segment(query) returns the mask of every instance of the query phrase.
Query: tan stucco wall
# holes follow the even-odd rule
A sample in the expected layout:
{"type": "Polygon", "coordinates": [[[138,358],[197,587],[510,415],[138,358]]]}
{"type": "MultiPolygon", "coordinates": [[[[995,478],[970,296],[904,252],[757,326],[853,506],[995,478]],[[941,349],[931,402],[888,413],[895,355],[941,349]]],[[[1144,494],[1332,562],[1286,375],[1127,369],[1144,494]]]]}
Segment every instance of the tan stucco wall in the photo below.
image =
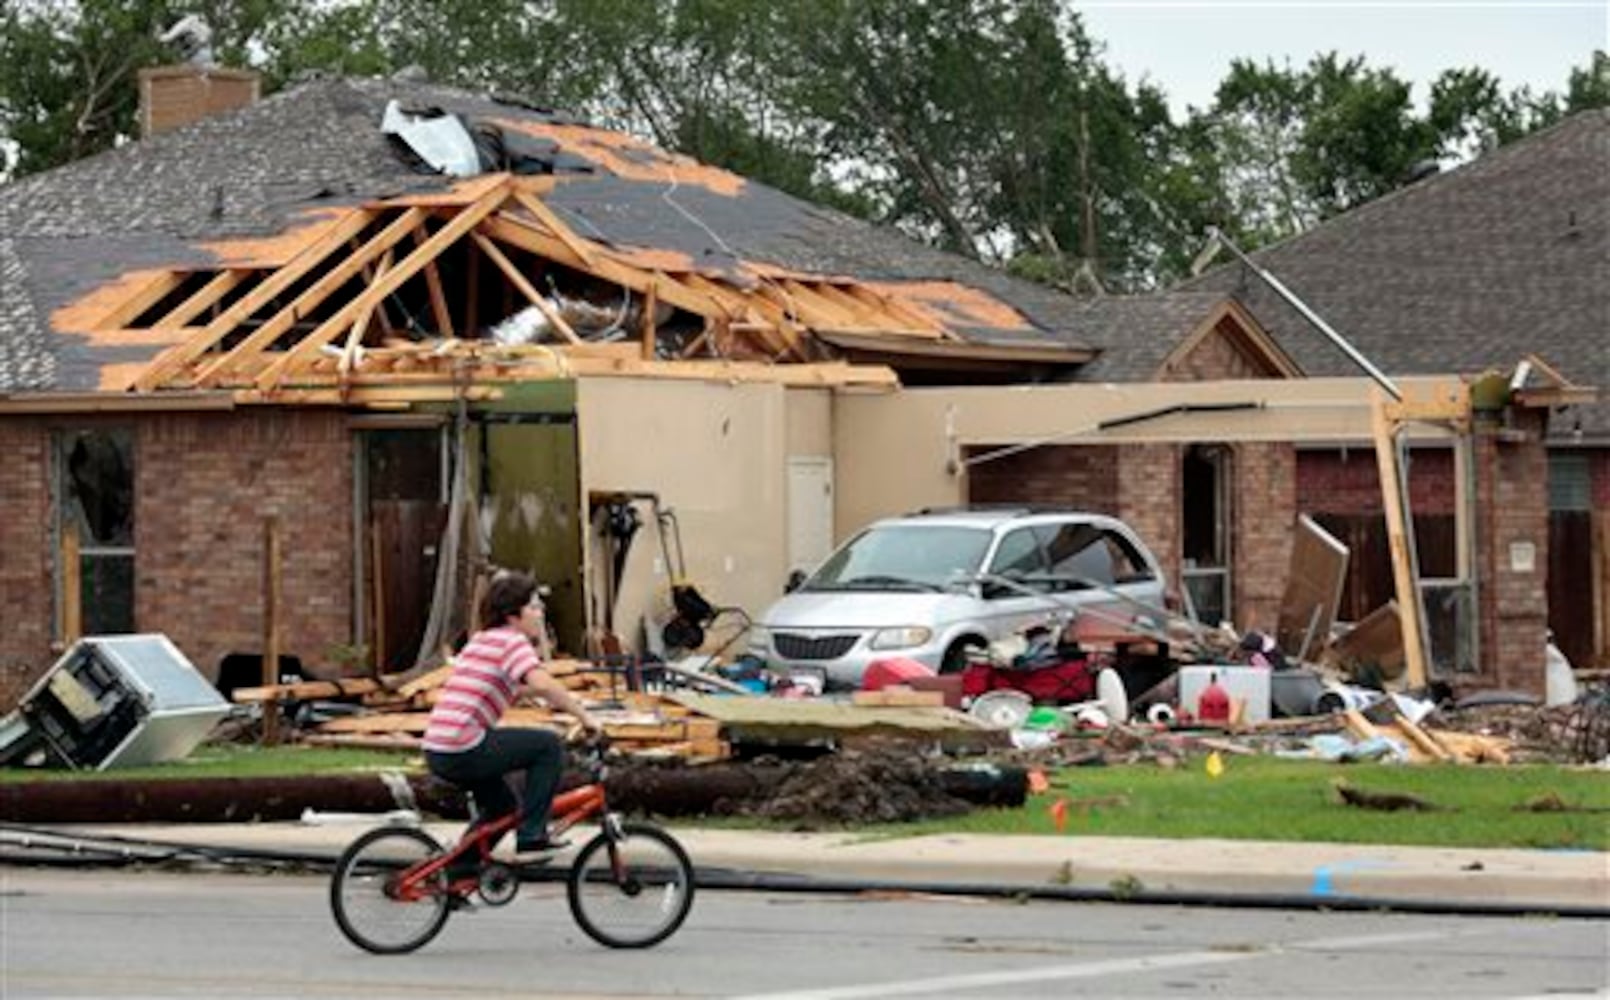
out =
{"type": "MultiPolygon", "coordinates": [[[[1369,379],[1327,379],[1226,381],[1200,384],[1162,383],[1056,385],[907,390],[881,394],[842,393],[835,398],[833,434],[837,485],[835,512],[836,534],[841,539],[871,520],[924,506],[960,503],[967,494],[958,459],[967,446],[1002,447],[1036,441],[1086,445],[1212,441],[1367,442],[1371,436],[1369,402],[1375,387],[1369,379]],[[1260,408],[1233,412],[1175,414],[1103,431],[1098,424],[1179,404],[1256,403],[1260,408]]],[[[1424,391],[1431,380],[1402,378],[1398,383],[1410,392],[1424,391]]]]}
{"type": "MultiPolygon", "coordinates": [[[[784,497],[785,444],[792,421],[786,389],[778,385],[709,383],[638,379],[586,378],[576,387],[582,497],[596,491],[653,491],[678,516],[688,577],[713,604],[741,606],[755,614],[778,593],[784,575],[785,520],[784,497]]],[[[615,618],[617,632],[630,648],[639,648],[640,622],[653,601],[665,601],[671,579],[647,507],[642,508],[645,523],[634,540],[623,575],[615,618]]],[[[588,551],[589,570],[596,576],[597,549],[588,551]]]]}
{"type": "Polygon", "coordinates": [[[833,396],[829,389],[788,389],[786,393],[786,454],[791,457],[831,457],[833,448],[832,425],[833,396]]]}

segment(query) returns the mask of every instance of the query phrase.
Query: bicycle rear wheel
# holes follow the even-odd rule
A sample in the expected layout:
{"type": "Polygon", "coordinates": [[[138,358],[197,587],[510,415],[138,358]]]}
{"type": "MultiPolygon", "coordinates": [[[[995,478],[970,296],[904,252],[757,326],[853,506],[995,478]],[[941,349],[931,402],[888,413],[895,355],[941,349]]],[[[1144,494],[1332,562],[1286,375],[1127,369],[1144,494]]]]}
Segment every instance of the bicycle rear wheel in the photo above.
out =
{"type": "Polygon", "coordinates": [[[568,877],[568,902],[573,917],[584,932],[603,945],[615,948],[642,948],[655,945],[675,932],[685,920],[693,902],[694,884],[692,864],[682,846],[667,833],[651,824],[622,824],[619,839],[602,832],[579,850],[568,877]]]}
{"type": "Polygon", "coordinates": [[[336,923],[345,936],[358,947],[377,954],[398,954],[414,951],[436,937],[448,918],[450,901],[444,872],[419,887],[424,895],[407,901],[394,893],[395,882],[406,869],[443,853],[441,845],[428,834],[415,828],[398,826],[374,829],[358,837],[338,859],[330,886],[330,903],[336,923]]]}

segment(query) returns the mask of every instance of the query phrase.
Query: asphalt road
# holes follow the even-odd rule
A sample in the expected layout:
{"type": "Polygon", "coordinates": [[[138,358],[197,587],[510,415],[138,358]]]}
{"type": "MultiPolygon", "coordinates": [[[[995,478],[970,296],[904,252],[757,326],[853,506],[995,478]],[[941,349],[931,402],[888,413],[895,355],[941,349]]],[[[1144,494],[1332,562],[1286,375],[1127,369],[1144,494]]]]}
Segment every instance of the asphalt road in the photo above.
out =
{"type": "Polygon", "coordinates": [[[891,996],[976,997],[1150,996],[1155,997],[1475,997],[1610,996],[1610,922],[1240,910],[894,896],[866,897],[701,892],[687,925],[669,943],[645,952],[614,952],[598,947],[574,928],[558,887],[528,886],[510,906],[456,915],[436,941],[412,956],[381,958],[356,951],[339,935],[328,913],[322,877],[0,868],[0,997],[135,996],[423,998],[465,996],[873,998],[891,996]]]}

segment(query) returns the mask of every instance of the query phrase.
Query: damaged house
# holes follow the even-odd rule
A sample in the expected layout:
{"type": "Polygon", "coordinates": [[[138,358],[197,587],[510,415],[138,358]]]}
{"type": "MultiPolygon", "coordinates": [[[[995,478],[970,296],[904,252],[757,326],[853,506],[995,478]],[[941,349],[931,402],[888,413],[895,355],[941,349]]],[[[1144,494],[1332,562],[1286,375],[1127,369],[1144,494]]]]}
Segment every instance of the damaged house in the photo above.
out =
{"type": "MultiPolygon", "coordinates": [[[[219,683],[257,680],[266,653],[316,675],[412,668],[463,629],[478,566],[524,565],[545,579],[562,648],[587,655],[643,647],[643,621],[664,619],[669,585],[692,579],[717,606],[756,609],[869,517],[935,503],[1002,501],[1084,506],[1125,516],[1208,611],[1244,627],[1271,627],[1289,567],[1297,514],[1323,516],[1356,550],[1341,617],[1364,615],[1391,594],[1371,453],[1371,385],[1235,264],[1161,296],[1080,302],[639,142],[529,105],[409,82],[319,80],[256,102],[252,86],[229,89],[243,105],[187,121],[199,70],[162,70],[145,78],[146,121],[167,129],[123,148],[0,188],[0,703],[12,701],[75,635],[162,631],[219,683]]],[[[1272,250],[1265,258],[1386,370],[1432,387],[1495,369],[1505,390],[1465,435],[1414,427],[1408,488],[1425,578],[1454,591],[1451,640],[1434,665],[1477,684],[1540,688],[1545,626],[1605,659],[1610,422],[1588,387],[1605,382],[1606,118],[1594,112],[1448,176],[1432,179],[1272,250]],[[1556,556],[1591,560],[1559,600],[1590,594],[1587,621],[1551,619],[1556,556]],[[1512,192],[1481,193],[1491,174],[1577,205],[1563,231],[1512,192]],[[1416,258],[1402,232],[1445,240],[1416,258]],[[1451,275],[1441,296],[1411,274],[1451,275]],[[1537,233],[1496,218],[1511,210],[1533,219],[1537,233]],[[1585,173],[1576,189],[1551,179],[1566,167],[1585,173]],[[1558,255],[1537,261],[1526,241],[1545,241],[1558,255]],[[1528,292],[1509,306],[1499,276],[1528,292]]]]}

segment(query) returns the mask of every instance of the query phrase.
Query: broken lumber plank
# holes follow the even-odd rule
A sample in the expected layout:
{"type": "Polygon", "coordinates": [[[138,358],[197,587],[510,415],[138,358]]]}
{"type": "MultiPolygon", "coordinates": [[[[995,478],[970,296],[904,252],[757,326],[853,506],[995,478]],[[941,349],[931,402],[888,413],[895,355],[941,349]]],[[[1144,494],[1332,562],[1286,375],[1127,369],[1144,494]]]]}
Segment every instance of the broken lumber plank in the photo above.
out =
{"type": "Polygon", "coordinates": [[[404,751],[411,752],[418,751],[422,745],[422,738],[413,735],[395,734],[308,733],[298,736],[297,743],[313,746],[404,751]]]}
{"type": "Polygon", "coordinates": [[[1407,716],[1399,712],[1395,724],[1397,729],[1420,751],[1435,760],[1446,762],[1454,759],[1453,755],[1436,741],[1424,730],[1407,716]]]}
{"type": "Polygon", "coordinates": [[[891,707],[936,707],[944,705],[944,694],[940,691],[919,691],[906,687],[897,686],[875,691],[855,691],[852,696],[852,703],[857,705],[891,707]]]}
{"type": "Polygon", "coordinates": [[[402,685],[396,689],[396,694],[406,698],[410,698],[417,694],[433,690],[445,682],[451,676],[454,665],[450,662],[442,666],[430,671],[411,681],[402,685]]]}
{"type": "Polygon", "coordinates": [[[1349,708],[1342,713],[1346,727],[1352,734],[1360,739],[1377,739],[1383,734],[1356,709],[1349,708]]]}
{"type": "Polygon", "coordinates": [[[329,720],[318,725],[314,731],[322,733],[423,733],[427,727],[428,714],[416,712],[364,714],[329,720]]]}
{"type": "Polygon", "coordinates": [[[380,690],[380,682],[369,678],[347,678],[328,681],[312,681],[244,688],[237,688],[232,695],[232,700],[238,703],[349,697],[356,697],[380,690]]]}

